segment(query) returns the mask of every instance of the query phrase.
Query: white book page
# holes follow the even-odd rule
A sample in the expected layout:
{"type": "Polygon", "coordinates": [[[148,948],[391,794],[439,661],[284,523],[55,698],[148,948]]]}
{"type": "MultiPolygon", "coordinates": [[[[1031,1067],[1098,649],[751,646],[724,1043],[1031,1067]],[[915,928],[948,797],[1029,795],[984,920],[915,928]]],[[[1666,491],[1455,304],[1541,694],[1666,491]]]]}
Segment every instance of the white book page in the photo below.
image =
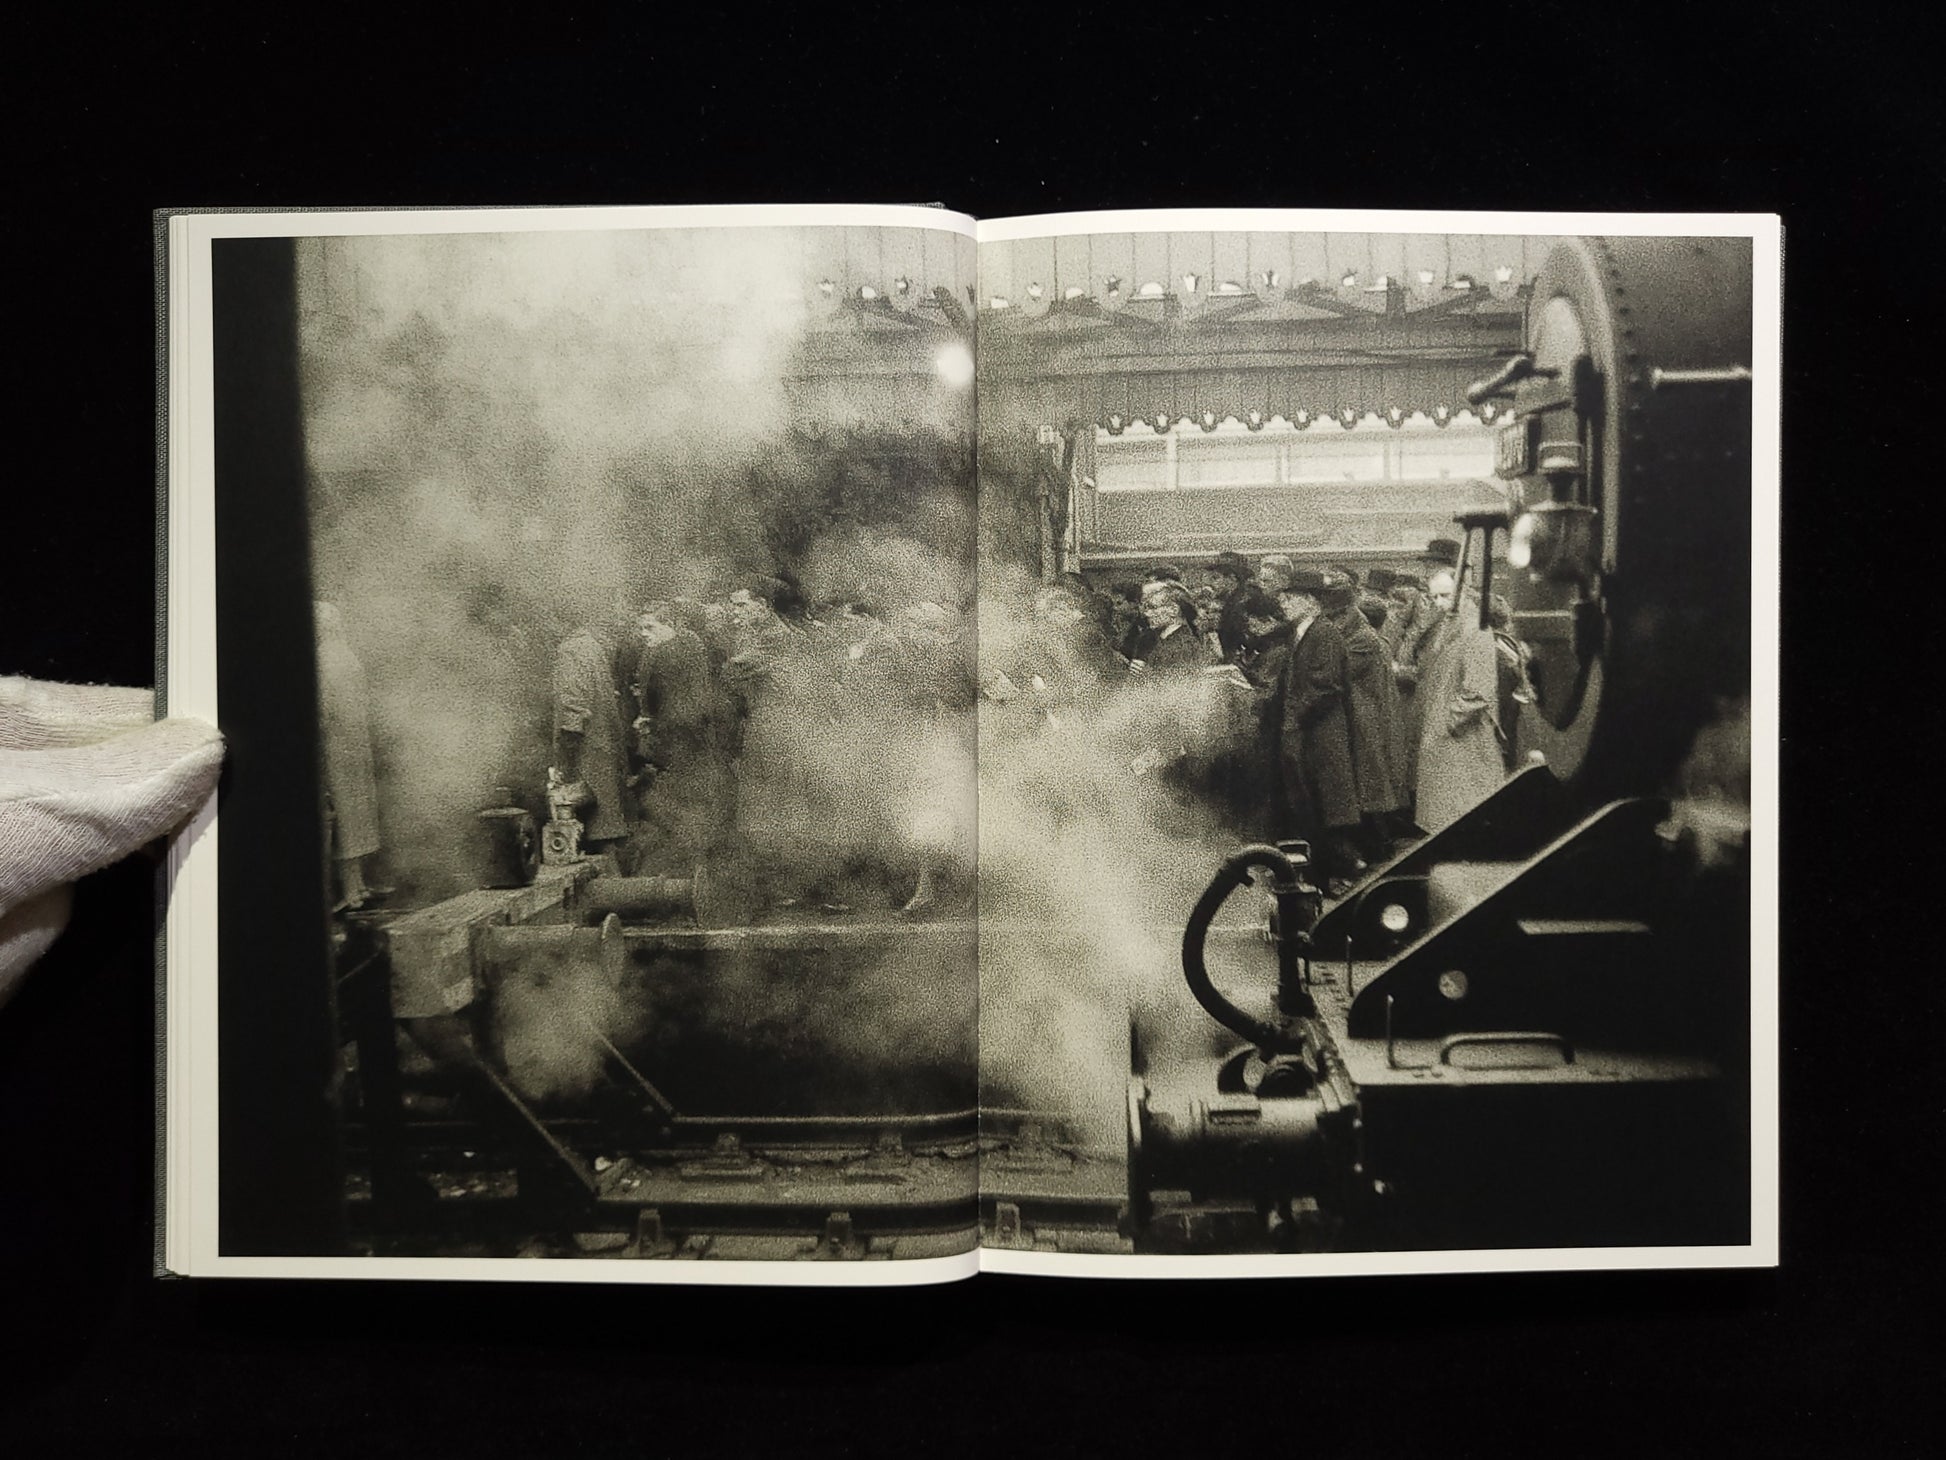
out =
{"type": "MultiPolygon", "coordinates": [[[[470,1020],[469,1080],[504,1084],[598,1185],[603,1231],[554,1227],[486,1248],[439,1234],[502,1171],[438,1169],[437,1150],[404,1151],[435,1203],[412,1235],[373,1236],[361,1118],[344,1117],[350,1237],[343,1256],[233,1255],[220,1228],[223,1183],[249,1184],[219,1129],[227,1064],[216,1033],[223,980],[273,975],[217,965],[221,920],[247,913],[251,862],[280,855],[277,844],[231,845],[224,873],[215,806],[175,843],[166,920],[165,1267],[187,1275],[858,1285],[942,1282],[976,1271],[971,699],[949,684],[973,586],[973,220],[931,207],[761,207],[206,214],[169,220],[167,712],[238,724],[254,685],[218,680],[219,623],[244,610],[216,600],[219,505],[241,491],[306,493],[325,704],[340,704],[330,676],[354,659],[378,813],[368,845],[329,725],[324,736],[333,927],[358,914],[393,938],[391,1004],[400,1029],[470,1020]],[[503,774],[539,828],[553,821],[545,776],[564,762],[562,717],[595,723],[561,698],[567,640],[589,624],[618,633],[614,694],[655,706],[628,784],[574,813],[603,862],[546,861],[523,887],[481,888],[449,864],[503,774]],[[293,239],[303,468],[273,481],[224,480],[212,306],[227,244],[293,239]],[[645,606],[712,651],[710,686],[735,658],[736,745],[695,732],[691,690],[657,657],[657,686],[637,684],[645,606]],[[683,884],[680,913],[650,910],[609,941],[579,901],[594,878],[624,872],[683,884]],[[594,1088],[620,1083],[663,1112],[660,1136],[588,1135],[594,1088]],[[472,959],[487,931],[532,943],[486,985],[472,959]],[[532,651],[526,674],[507,680],[487,641],[532,651]],[[539,715],[539,743],[521,743],[515,701],[539,715]],[[594,818],[614,810],[627,825],[613,842],[594,818]],[[628,1230],[627,1203],[655,1214],[628,1230]]],[[[402,1045],[408,1140],[440,1101],[441,1058],[402,1045]]],[[[232,737],[229,773],[241,798],[272,752],[232,737]]]]}
{"type": "MultiPolygon", "coordinates": [[[[1051,215],[980,221],[982,576],[981,834],[983,1270],[1077,1276],[1235,1276],[1771,1265],[1777,1261],[1776,740],[1780,227],[1776,217],[1216,210],[1051,215]],[[1231,652],[1222,552],[1279,582],[1417,574],[1416,614],[1428,603],[1431,539],[1466,540],[1465,593],[1476,596],[1486,535],[1456,522],[1467,511],[1505,514],[1492,542],[1490,592],[1507,593],[1554,682],[1480,780],[1461,782],[1444,740],[1425,753],[1404,665],[1367,745],[1393,735],[1390,798],[1321,811],[1338,776],[1306,759],[1328,734],[1273,719],[1290,700],[1292,618],[1273,587],[1263,631],[1231,652]],[[1671,843],[1722,812],[1749,861],[1715,928],[1735,936],[1746,897],[1749,959],[1708,960],[1672,903],[1662,924],[1599,914],[1535,872],[1510,892],[1514,871],[1613,801],[1669,797],[1671,843]],[[1749,432],[1748,485],[1693,473],[1681,503],[1650,509],[1654,467],[1598,461],[1593,516],[1611,536],[1588,546],[1578,587],[1510,567],[1506,526],[1549,498],[1539,461],[1585,467],[1563,395],[1544,411],[1544,374],[1468,399],[1524,348],[1548,371],[1583,353],[1611,386],[1611,440],[1627,453],[1707,454],[1749,432]],[[1332,942],[1314,949],[1313,986],[1278,1004],[1278,947],[1264,939],[1267,875],[1225,903],[1207,937],[1207,966],[1228,1027],[1190,990],[1181,945],[1197,898],[1241,846],[1305,837],[1332,942]],[[1442,830],[1536,756],[1568,791],[1494,849],[1429,856],[1368,808],[1406,801],[1442,830]],[[1578,670],[1546,628],[1572,616],[1571,596],[1610,623],[1606,717],[1635,729],[1592,740],[1596,701],[1565,702],[1578,670]],[[1632,975],[1596,967],[1630,936],[1703,965],[1639,996],[1667,1016],[1624,1034],[1632,975]],[[1389,868],[1431,894],[1402,895],[1398,936],[1364,924],[1354,958],[1340,937],[1364,888],[1389,868]],[[1603,1134],[1648,1123],[1669,1135],[1634,1155],[1635,1186],[1603,1199],[1603,1134]],[[1586,952],[1554,960],[1554,983],[1507,989],[1540,937],[1579,931],[1586,952]],[[1662,638],[1619,606],[1650,581],[1672,614],[1700,614],[1689,637],[1662,638]],[[1329,1074],[1267,1072],[1246,1031],[1265,1022],[1329,1074]],[[1680,587],[1666,581],[1699,532],[1720,545],[1680,587]],[[1700,1004],[1748,999],[1748,1015],[1706,1035],[1700,1004]],[[1671,742],[1658,696],[1696,715],[1671,742]],[[1559,1133],[1567,1109],[1598,1111],[1586,1136],[1559,1133]],[[1748,662],[1717,663],[1705,644],[1748,642],[1748,662]],[[1624,656],[1647,642],[1661,663],[1630,676],[1624,656]],[[1707,1109],[1715,1143],[1677,1150],[1707,1109]],[[1385,997],[1396,999],[1401,1038],[1385,1038],[1385,997]],[[1513,450],[1522,497],[1495,471],[1513,450]],[[1748,550],[1748,597],[1732,569],[1748,550]],[[1713,1194],[1688,1200],[1688,1172],[1713,1194]]],[[[1590,862],[1595,884],[1660,855],[1641,836],[1590,862]]],[[[1354,705],[1342,712],[1347,777],[1367,777],[1350,741],[1354,705]]],[[[1560,476],[1562,500],[1583,511],[1584,479],[1560,476]]],[[[1473,620],[1491,690],[1495,643],[1473,620]]],[[[1413,653],[1383,640],[1384,668],[1413,653]]]]}

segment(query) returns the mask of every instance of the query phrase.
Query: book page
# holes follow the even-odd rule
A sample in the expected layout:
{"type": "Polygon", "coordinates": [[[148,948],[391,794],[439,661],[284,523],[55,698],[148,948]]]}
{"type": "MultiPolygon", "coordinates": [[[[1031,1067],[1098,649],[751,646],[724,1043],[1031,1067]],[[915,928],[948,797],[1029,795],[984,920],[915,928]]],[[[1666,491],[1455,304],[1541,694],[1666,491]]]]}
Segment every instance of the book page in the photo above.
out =
{"type": "Polygon", "coordinates": [[[980,224],[980,890],[983,1269],[1046,1274],[1226,1276],[1771,1264],[1776,1261],[1775,739],[1779,234],[1776,218],[1208,212],[1025,217],[980,224]]]}
{"type": "Polygon", "coordinates": [[[174,218],[170,235],[169,711],[210,717],[230,740],[219,813],[177,847],[168,924],[167,1265],[186,1274],[790,1283],[931,1282],[976,1268],[976,958],[973,856],[974,388],[971,220],[934,208],[866,207],[229,215],[174,218]]]}

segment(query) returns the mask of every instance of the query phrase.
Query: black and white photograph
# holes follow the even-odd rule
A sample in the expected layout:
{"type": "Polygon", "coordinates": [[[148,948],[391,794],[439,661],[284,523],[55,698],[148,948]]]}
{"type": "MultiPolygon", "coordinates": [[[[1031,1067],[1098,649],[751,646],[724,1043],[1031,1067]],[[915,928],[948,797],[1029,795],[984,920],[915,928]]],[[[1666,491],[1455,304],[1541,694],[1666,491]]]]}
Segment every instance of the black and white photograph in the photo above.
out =
{"type": "MultiPolygon", "coordinates": [[[[289,405],[301,447],[301,480],[250,485],[302,495],[309,546],[331,1011],[330,1163],[342,1188],[333,1238],[313,1254],[381,1259],[971,1260],[977,1180],[974,674],[974,239],[952,214],[895,208],[897,226],[724,220],[718,227],[526,227],[217,239],[210,257],[219,336],[250,352],[286,310],[296,346],[289,405]]],[[[222,981],[263,977],[224,962],[222,981]]]]}
{"type": "Polygon", "coordinates": [[[981,628],[981,1047],[988,1266],[1011,1271],[1074,1271],[1065,1255],[1169,1259],[1235,1255],[1712,1249],[1731,1260],[1764,1241],[1752,1178],[1752,720],[1752,601],[1753,238],[1492,232],[1272,232],[1245,216],[1199,232],[1137,213],[1124,232],[1075,216],[1054,233],[1011,219],[980,245],[981,628]]]}
{"type": "MultiPolygon", "coordinates": [[[[1774,577],[1775,220],[1159,213],[975,221],[932,208],[771,209],[179,217],[169,681],[174,704],[246,703],[278,726],[287,800],[275,845],[218,841],[213,816],[181,841],[171,920],[168,1266],[186,1272],[632,1281],[913,1282],[998,1273],[1177,1276],[1774,1263],[1774,965],[1764,737],[1777,645],[1755,608],[1774,577]],[[270,859],[313,880],[279,903],[265,883],[270,859]]],[[[232,743],[231,823],[251,814],[253,760],[232,743]]]]}

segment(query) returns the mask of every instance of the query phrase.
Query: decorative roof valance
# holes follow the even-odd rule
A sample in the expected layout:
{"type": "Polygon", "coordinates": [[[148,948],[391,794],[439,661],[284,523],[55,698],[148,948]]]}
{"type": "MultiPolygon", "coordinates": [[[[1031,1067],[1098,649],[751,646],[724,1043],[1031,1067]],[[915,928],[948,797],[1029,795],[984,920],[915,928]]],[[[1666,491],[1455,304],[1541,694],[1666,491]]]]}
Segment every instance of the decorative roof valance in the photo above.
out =
{"type": "MultiPolygon", "coordinates": [[[[1390,362],[1338,367],[1296,367],[1262,370],[1142,372],[1100,376],[1095,423],[1116,435],[1140,422],[1161,430],[1186,421],[1210,431],[1228,418],[1254,430],[1277,418],[1301,428],[1329,420],[1347,428],[1370,416],[1397,427],[1416,413],[1442,427],[1468,408],[1465,393],[1469,385],[1493,372],[1499,362],[1490,354],[1470,358],[1390,362]]],[[[1490,401],[1474,413],[1489,422],[1499,413],[1490,401]]]]}

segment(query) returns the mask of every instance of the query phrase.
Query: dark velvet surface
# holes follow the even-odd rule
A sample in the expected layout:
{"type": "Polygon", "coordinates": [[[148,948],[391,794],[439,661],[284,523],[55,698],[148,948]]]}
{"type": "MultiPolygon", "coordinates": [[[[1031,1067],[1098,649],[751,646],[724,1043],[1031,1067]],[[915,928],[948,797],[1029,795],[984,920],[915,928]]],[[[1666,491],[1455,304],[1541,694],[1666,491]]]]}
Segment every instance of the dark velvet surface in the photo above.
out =
{"type": "MultiPolygon", "coordinates": [[[[1363,13],[1041,10],[960,15],[873,5],[846,11],[730,12],[707,25],[647,7],[614,24],[540,10],[478,11],[435,31],[328,10],[215,23],[182,14],[37,10],[15,24],[3,104],[16,146],[7,257],[4,672],[135,685],[152,679],[155,348],[149,211],[163,206],[937,200],[983,216],[1115,206],[1220,204],[1783,211],[1787,226],[1783,1269],[1775,1273],[1575,1274],[1254,1284],[1079,1284],[1000,1279],[889,1294],[151,1280],[153,866],[138,859],[87,880],[70,930],[0,1020],[0,1444],[218,1453],[1211,1453],[1920,1453],[1913,1416],[1938,1386],[1921,1278],[1937,1267],[1924,1148],[1937,1125],[1939,997],[1924,888],[1898,892],[1898,854],[1931,824],[1915,797],[1914,697],[1885,697],[1841,583],[1931,583],[1929,463],[1900,433],[1925,413],[1936,377],[1935,243],[1920,232],[1940,204],[1937,91],[1912,38],[1830,10],[1682,11],[1667,25],[1618,7],[1571,26],[1543,12],[1363,13]]],[[[1895,606],[1887,639],[1928,664],[1927,610],[1895,606]]]]}

